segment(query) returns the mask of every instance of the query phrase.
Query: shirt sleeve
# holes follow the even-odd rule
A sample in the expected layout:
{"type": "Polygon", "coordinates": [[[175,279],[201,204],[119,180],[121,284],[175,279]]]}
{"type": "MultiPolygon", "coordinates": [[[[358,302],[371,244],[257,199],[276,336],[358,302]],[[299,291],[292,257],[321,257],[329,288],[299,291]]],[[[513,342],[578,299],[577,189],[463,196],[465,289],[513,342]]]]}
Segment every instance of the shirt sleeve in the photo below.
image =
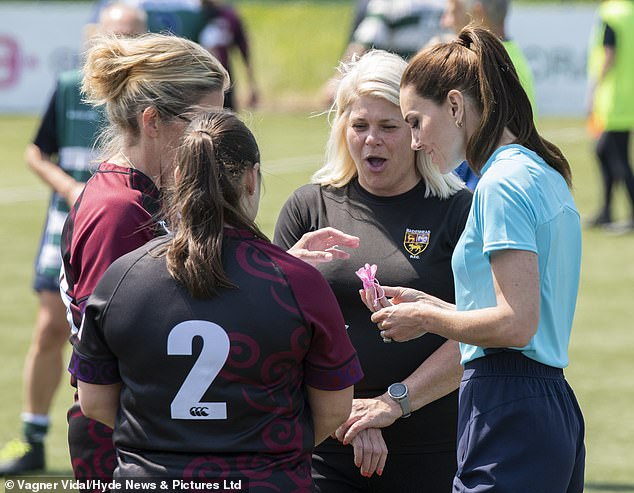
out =
{"type": "Polygon", "coordinates": [[[354,348],[347,333],[342,313],[334,294],[324,277],[314,267],[288,255],[278,261],[288,280],[302,315],[312,333],[311,343],[304,361],[305,382],[312,387],[323,390],[340,390],[348,387],[362,379],[363,373],[354,348]]]}
{"type": "MultiPolygon", "coordinates": [[[[483,248],[483,253],[489,254],[494,251],[509,249],[522,250],[537,252],[536,237],[537,218],[533,201],[530,195],[531,186],[510,173],[498,173],[497,176],[492,176],[485,180],[481,180],[476,190],[474,198],[474,209],[476,227],[482,236],[483,248]]],[[[506,167],[502,162],[500,168],[506,167]]]]}
{"type": "Polygon", "coordinates": [[[606,47],[615,48],[616,44],[616,34],[610,25],[606,23],[604,33],[602,46],[606,47]]]}
{"type": "Polygon", "coordinates": [[[290,249],[305,233],[314,230],[310,225],[310,207],[305,201],[301,199],[301,188],[289,198],[280,211],[275,227],[273,243],[286,250],[290,249]]]}
{"type": "Polygon", "coordinates": [[[273,243],[286,250],[293,246],[304,234],[318,229],[328,224],[322,224],[320,220],[319,210],[323,209],[322,187],[319,185],[304,185],[293,193],[283,206],[278,216],[273,237],[273,243]]]}
{"type": "Polygon", "coordinates": [[[56,102],[57,98],[57,88],[52,95],[33,142],[42,152],[50,156],[58,153],[59,149],[59,144],[57,134],[56,102]]]}
{"type": "Polygon", "coordinates": [[[114,295],[120,279],[118,264],[114,264],[105,273],[87,302],[80,332],[80,337],[74,346],[68,370],[77,380],[93,384],[111,384],[120,382],[121,378],[118,368],[118,360],[109,347],[105,336],[106,315],[110,301],[114,295]]]}
{"type": "Polygon", "coordinates": [[[464,230],[469,214],[473,197],[473,193],[469,190],[462,190],[457,192],[457,195],[452,203],[450,211],[447,216],[450,222],[448,226],[452,232],[452,237],[453,241],[452,248],[455,248],[464,230]]]}
{"type": "MultiPolygon", "coordinates": [[[[80,278],[76,280],[77,289],[75,297],[80,309],[94,289],[105,271],[114,261],[123,255],[143,245],[154,238],[154,228],[151,217],[140,202],[132,200],[122,200],[111,197],[102,197],[98,204],[92,205],[93,212],[92,217],[82,224],[74,247],[75,251],[74,256],[80,263],[80,278]]],[[[75,231],[79,230],[75,225],[75,231]]]]}

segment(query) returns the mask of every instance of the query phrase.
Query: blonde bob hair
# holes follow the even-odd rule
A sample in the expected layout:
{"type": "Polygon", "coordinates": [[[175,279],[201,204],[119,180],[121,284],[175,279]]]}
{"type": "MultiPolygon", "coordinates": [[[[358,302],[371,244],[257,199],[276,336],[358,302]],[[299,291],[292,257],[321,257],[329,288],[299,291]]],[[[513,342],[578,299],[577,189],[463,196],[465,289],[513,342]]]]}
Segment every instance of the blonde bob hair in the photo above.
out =
{"type": "MultiPolygon", "coordinates": [[[[371,50],[365,54],[349,63],[342,63],[339,69],[342,74],[336,93],[335,99],[329,113],[331,129],[326,148],[325,164],[312,176],[312,183],[337,187],[344,186],[357,176],[357,169],[347,146],[346,133],[352,105],[359,97],[368,96],[384,99],[398,107],[401,77],[407,65],[405,61],[397,55],[381,50],[371,50]]],[[[448,197],[464,187],[463,182],[453,173],[442,175],[424,152],[415,151],[415,165],[425,184],[425,196],[448,197]]]]}

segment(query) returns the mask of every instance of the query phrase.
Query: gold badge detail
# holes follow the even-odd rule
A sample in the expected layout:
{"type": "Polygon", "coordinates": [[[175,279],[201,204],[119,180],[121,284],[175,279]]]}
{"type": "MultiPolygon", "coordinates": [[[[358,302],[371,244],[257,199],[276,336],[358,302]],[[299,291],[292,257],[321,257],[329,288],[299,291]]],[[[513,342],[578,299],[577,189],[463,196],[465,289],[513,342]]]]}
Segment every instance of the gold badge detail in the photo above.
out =
{"type": "Polygon", "coordinates": [[[406,251],[410,253],[412,257],[417,258],[426,249],[429,244],[431,231],[427,230],[418,230],[406,229],[403,243],[406,251]]]}

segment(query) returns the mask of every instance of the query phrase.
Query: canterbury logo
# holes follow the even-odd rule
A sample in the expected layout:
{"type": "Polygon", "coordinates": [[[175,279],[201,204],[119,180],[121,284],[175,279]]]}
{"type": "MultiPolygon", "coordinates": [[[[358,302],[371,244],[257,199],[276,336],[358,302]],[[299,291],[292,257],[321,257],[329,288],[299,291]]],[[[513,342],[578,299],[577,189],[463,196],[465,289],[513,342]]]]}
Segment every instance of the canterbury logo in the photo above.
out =
{"type": "Polygon", "coordinates": [[[209,416],[208,409],[208,407],[191,407],[189,410],[190,415],[193,416],[209,416]]]}

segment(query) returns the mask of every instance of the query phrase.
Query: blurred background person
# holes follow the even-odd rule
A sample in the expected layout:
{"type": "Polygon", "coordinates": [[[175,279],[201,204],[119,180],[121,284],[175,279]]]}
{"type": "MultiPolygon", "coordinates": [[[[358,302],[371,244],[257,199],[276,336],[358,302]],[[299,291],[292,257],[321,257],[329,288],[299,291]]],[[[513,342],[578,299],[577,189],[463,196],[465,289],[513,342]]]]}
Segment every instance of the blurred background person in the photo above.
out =
{"type": "MultiPolygon", "coordinates": [[[[486,28],[490,30],[499,37],[513,62],[523,87],[529,98],[535,118],[536,112],[534,82],[531,69],[526,58],[516,42],[507,37],[505,26],[510,0],[447,0],[447,5],[441,20],[443,26],[457,33],[471,22],[486,28]]],[[[465,161],[456,168],[455,172],[466,184],[471,190],[475,189],[479,178],[465,161]]]]}
{"type": "Polygon", "coordinates": [[[220,477],[249,481],[248,492],[314,491],[310,470],[312,447],[334,432],[350,413],[354,383],[362,377],[361,367],[345,330],[343,318],[330,287],[316,269],[271,244],[255,224],[261,189],[260,154],[254,136],[236,116],[229,113],[200,113],[188,127],[176,158],[175,185],[167,200],[168,221],[176,233],[153,241],[114,262],[97,286],[87,305],[82,336],[73,354],[82,410],[113,428],[117,454],[116,478],[171,478],[194,479],[220,477]],[[191,415],[192,406],[207,409],[208,413],[191,415]],[[191,348],[195,338],[203,343],[199,353],[191,348]],[[200,369],[203,361],[214,369],[200,369]]]}
{"type": "Polygon", "coordinates": [[[206,22],[205,26],[201,32],[198,40],[200,44],[211,52],[223,65],[227,70],[233,83],[231,87],[226,91],[224,107],[236,110],[235,85],[235,78],[230,63],[231,59],[230,55],[235,49],[239,52],[243,61],[248,81],[249,88],[248,97],[246,103],[248,107],[254,107],[258,101],[258,90],[251,61],[249,41],[244,25],[236,9],[229,5],[217,0],[202,0],[203,12],[206,22]]]}
{"type": "Polygon", "coordinates": [[[630,0],[606,0],[601,2],[598,11],[600,25],[593,36],[589,63],[591,90],[591,119],[600,132],[596,146],[596,154],[599,162],[603,188],[603,204],[590,223],[591,227],[610,225],[613,221],[613,194],[615,185],[620,181],[624,184],[629,199],[632,217],[621,224],[614,224],[612,229],[627,231],[634,230],[634,175],[632,169],[630,154],[630,136],[634,123],[634,3],[630,0]]]}
{"type": "Polygon", "coordinates": [[[453,302],[454,290],[450,261],[453,250],[464,227],[471,201],[471,194],[453,174],[441,175],[423,152],[412,151],[410,132],[399,109],[399,85],[406,62],[397,55],[380,50],[367,52],[357,61],[345,65],[333,108],[326,163],[313,177],[313,183],[297,190],[282,208],[275,229],[274,242],[287,249],[306,233],[326,227],[333,227],[359,238],[359,247],[351,251],[348,258],[317,265],[332,287],[343,312],[349,335],[358,353],[365,376],[356,386],[352,414],[336,434],[315,449],[313,464],[315,482],[322,493],[359,491],[376,492],[449,491],[456,468],[457,389],[461,374],[458,344],[441,337],[424,336],[410,344],[386,344],[379,336],[358,296],[361,282],[354,272],[366,263],[376,264],[381,282],[399,281],[405,285],[425,287],[441,298],[453,302]],[[348,432],[364,424],[367,419],[375,419],[377,424],[349,441],[348,432]]]}
{"type": "Polygon", "coordinates": [[[363,16],[352,34],[350,43],[346,51],[346,59],[350,59],[353,54],[360,55],[371,48],[380,49],[395,53],[406,59],[412,56],[431,39],[447,31],[440,23],[445,6],[445,0],[369,0],[363,12],[363,16]]]}
{"type": "Polygon", "coordinates": [[[147,28],[150,32],[159,33],[169,33],[189,39],[197,42],[201,31],[205,25],[205,19],[201,0],[99,0],[95,5],[92,16],[96,23],[102,9],[113,2],[122,2],[145,11],[147,16],[147,28]]]}
{"type": "Polygon", "coordinates": [[[442,18],[441,22],[444,27],[452,29],[457,33],[468,24],[472,22],[489,30],[499,37],[514,65],[519,76],[520,81],[530,100],[534,117],[536,112],[534,81],[530,65],[518,44],[507,36],[505,26],[510,0],[447,0],[447,6],[442,18]]]}
{"type": "MultiPolygon", "coordinates": [[[[33,142],[26,150],[26,160],[31,169],[52,191],[39,250],[36,258],[34,288],[40,298],[34,334],[24,364],[23,386],[24,410],[22,414],[23,439],[9,442],[1,453],[6,458],[0,465],[0,475],[18,474],[43,469],[46,463],[44,443],[50,422],[49,411],[62,374],[64,350],[69,335],[65,309],[59,291],[59,275],[61,266],[60,239],[63,224],[70,208],[74,204],[86,181],[90,177],[95,157],[93,147],[103,116],[100,111],[83,102],[80,92],[82,73],[77,70],[61,74],[33,142]]],[[[125,36],[136,36],[146,31],[146,16],[142,10],[119,3],[113,3],[101,12],[96,30],[101,33],[109,33],[125,36]]]]}
{"type": "MultiPolygon", "coordinates": [[[[165,230],[156,215],[159,211],[160,192],[172,181],[175,150],[188,121],[185,113],[194,107],[221,108],[229,79],[225,69],[209,52],[196,43],[173,35],[147,34],[136,38],[103,37],[92,41],[83,69],[84,74],[82,90],[88,103],[104,109],[109,122],[99,142],[105,159],[88,182],[67,218],[62,233],[63,276],[61,282],[72,328],[71,343],[77,344],[86,302],[104,271],[117,258],[141,246],[165,230]]],[[[111,429],[82,415],[78,402],[69,411],[69,447],[75,478],[110,480],[115,464],[115,457],[111,429]]]]}
{"type": "MultiPolygon", "coordinates": [[[[395,53],[406,59],[410,57],[434,38],[450,32],[447,28],[441,25],[441,18],[445,9],[445,0],[362,0],[357,3],[353,23],[353,30],[341,60],[347,62],[373,48],[395,53]]],[[[336,92],[338,76],[336,75],[324,84],[322,91],[322,99],[329,106],[332,102],[336,92]]]]}

